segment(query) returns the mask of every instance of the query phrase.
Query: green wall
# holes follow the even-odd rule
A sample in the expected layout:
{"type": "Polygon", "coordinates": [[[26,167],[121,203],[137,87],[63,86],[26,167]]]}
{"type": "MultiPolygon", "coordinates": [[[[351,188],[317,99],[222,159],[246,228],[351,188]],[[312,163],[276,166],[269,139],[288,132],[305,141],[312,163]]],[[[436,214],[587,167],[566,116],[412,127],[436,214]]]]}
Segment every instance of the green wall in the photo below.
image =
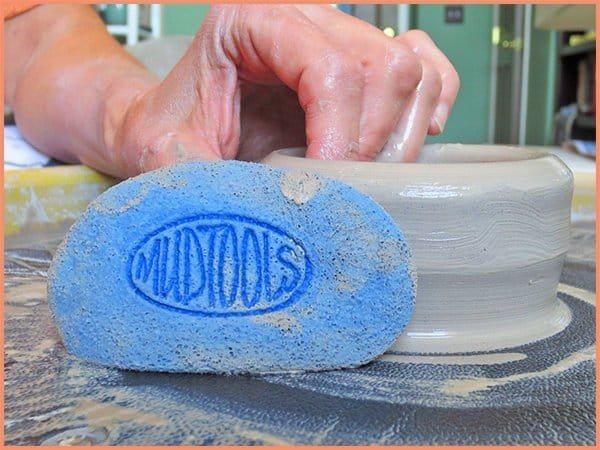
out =
{"type": "Polygon", "coordinates": [[[464,5],[464,22],[460,24],[444,24],[444,5],[418,5],[413,7],[411,27],[421,29],[429,34],[434,41],[450,60],[461,77],[461,89],[456,103],[442,135],[428,138],[427,143],[440,142],[482,143],[487,141],[489,109],[491,52],[492,5],[464,5]]]}
{"type": "Polygon", "coordinates": [[[162,29],[163,35],[194,35],[198,29],[210,6],[209,4],[192,5],[184,4],[162,4],[162,29]]]}
{"type": "Polygon", "coordinates": [[[529,89],[525,143],[531,145],[552,145],[552,126],[554,111],[556,67],[556,33],[552,31],[539,30],[532,27],[530,53],[529,89]]]}

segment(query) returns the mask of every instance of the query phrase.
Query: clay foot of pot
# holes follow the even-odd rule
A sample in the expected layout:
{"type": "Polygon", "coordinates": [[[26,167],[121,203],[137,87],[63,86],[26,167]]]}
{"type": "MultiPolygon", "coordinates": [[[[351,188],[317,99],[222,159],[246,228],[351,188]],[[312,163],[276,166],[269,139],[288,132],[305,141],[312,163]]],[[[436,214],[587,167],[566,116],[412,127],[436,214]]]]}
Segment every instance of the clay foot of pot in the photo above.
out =
{"type": "Polygon", "coordinates": [[[233,161],[213,163],[190,163],[154,171],[123,182],[98,197],[70,231],[52,263],[48,291],[53,315],[67,349],[76,356],[97,363],[129,369],[176,372],[253,373],[330,369],[362,365],[383,353],[403,331],[411,314],[415,291],[405,239],[391,217],[374,201],[343,183],[296,171],[286,171],[257,164],[233,161]]]}

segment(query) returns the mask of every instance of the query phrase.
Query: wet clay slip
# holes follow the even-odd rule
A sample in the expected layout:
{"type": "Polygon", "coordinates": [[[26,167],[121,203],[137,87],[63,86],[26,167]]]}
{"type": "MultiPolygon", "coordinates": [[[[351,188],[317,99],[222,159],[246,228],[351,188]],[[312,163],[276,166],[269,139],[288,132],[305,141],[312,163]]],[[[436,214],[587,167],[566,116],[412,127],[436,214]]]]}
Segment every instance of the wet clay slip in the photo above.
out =
{"type": "Polygon", "coordinates": [[[486,351],[515,346],[542,339],[563,330],[572,318],[569,311],[556,294],[561,270],[568,245],[573,178],[569,169],[555,156],[524,148],[501,146],[444,144],[425,146],[417,163],[407,164],[376,162],[323,161],[301,158],[305,150],[298,148],[281,150],[268,156],[264,162],[272,166],[309,171],[343,181],[373,198],[391,215],[403,231],[411,249],[419,280],[414,315],[406,330],[390,349],[404,352],[443,353],[486,351]]]}

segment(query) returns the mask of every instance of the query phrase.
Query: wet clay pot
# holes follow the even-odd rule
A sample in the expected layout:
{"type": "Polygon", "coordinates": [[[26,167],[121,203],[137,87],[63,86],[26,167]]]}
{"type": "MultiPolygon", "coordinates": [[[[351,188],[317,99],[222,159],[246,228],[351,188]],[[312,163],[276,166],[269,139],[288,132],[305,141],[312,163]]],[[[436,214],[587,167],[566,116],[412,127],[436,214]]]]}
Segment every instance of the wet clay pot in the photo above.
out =
{"type": "Polygon", "coordinates": [[[322,161],[303,158],[304,148],[278,150],[263,161],[269,165],[317,173],[345,182],[373,198],[391,215],[404,233],[410,247],[419,278],[414,315],[409,325],[391,349],[400,352],[447,353],[484,351],[516,346],[548,337],[564,329],[570,321],[570,312],[556,294],[563,261],[568,248],[573,177],[569,169],[555,156],[526,148],[482,145],[445,144],[425,146],[417,163],[322,161]]]}

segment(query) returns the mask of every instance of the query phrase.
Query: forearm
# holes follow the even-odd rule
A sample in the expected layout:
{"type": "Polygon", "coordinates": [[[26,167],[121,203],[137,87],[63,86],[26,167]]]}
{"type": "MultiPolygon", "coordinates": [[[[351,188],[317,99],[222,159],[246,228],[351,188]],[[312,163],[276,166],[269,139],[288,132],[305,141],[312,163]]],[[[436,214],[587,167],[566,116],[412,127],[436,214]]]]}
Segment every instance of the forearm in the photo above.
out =
{"type": "Polygon", "coordinates": [[[123,164],[113,142],[116,129],[134,99],[157,84],[158,80],[145,68],[125,51],[106,31],[105,26],[91,7],[76,5],[43,5],[8,21],[5,25],[5,93],[8,104],[13,108],[18,126],[27,139],[45,152],[61,160],[84,163],[109,173],[118,174],[123,164]]]}

